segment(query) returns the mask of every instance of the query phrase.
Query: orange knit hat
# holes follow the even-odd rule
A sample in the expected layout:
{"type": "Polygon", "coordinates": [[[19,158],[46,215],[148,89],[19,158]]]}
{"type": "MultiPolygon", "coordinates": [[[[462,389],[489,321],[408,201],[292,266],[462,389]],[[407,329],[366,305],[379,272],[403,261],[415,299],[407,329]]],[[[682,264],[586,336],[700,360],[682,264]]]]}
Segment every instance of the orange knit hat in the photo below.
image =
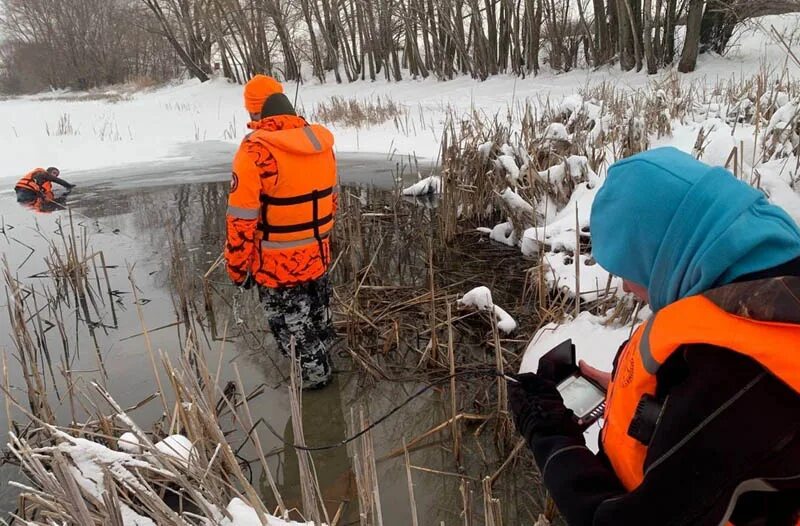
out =
{"type": "Polygon", "coordinates": [[[249,113],[260,113],[264,102],[271,95],[284,92],[283,87],[277,80],[271,77],[259,74],[255,76],[248,82],[244,85],[244,99],[245,107],[249,113]]]}

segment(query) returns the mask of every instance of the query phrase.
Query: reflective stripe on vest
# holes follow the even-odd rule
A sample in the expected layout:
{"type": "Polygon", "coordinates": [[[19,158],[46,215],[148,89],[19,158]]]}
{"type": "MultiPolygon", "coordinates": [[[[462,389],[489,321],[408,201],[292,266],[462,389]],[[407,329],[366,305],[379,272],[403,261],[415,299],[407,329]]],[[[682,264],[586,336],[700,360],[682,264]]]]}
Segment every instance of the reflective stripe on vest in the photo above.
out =
{"type": "MultiPolygon", "coordinates": [[[[308,238],[290,241],[267,241],[265,240],[261,242],[261,247],[264,249],[278,249],[297,248],[318,243],[320,241],[316,238],[312,237],[308,238]]],[[[329,233],[325,233],[320,235],[320,240],[324,240],[329,237],[329,233]]]]}
{"type": "MultiPolygon", "coordinates": [[[[800,393],[800,370],[797,366],[800,346],[800,324],[789,321],[761,321],[744,317],[740,312],[728,313],[706,296],[693,296],[674,303],[661,310],[647,322],[638,328],[618,358],[614,376],[609,386],[602,438],[603,448],[622,484],[631,492],[644,480],[644,464],[649,448],[628,433],[639,403],[644,395],[655,395],[657,384],[656,372],[676,350],[687,344],[706,344],[730,350],[750,357],[759,363],[773,375],[800,393]]],[[[764,290],[775,281],[765,280],[750,285],[757,292],[761,282],[764,290]]],[[[752,294],[761,303],[771,301],[769,295],[765,298],[752,294]]],[[[797,280],[791,287],[798,287],[797,280]]]]}
{"type": "Polygon", "coordinates": [[[322,151],[322,146],[319,140],[314,133],[311,127],[307,126],[303,128],[304,133],[311,143],[315,151],[320,152],[322,151]]]}
{"type": "Polygon", "coordinates": [[[232,217],[249,220],[253,220],[258,218],[259,214],[259,208],[246,208],[229,205],[227,210],[227,214],[232,217]]]}

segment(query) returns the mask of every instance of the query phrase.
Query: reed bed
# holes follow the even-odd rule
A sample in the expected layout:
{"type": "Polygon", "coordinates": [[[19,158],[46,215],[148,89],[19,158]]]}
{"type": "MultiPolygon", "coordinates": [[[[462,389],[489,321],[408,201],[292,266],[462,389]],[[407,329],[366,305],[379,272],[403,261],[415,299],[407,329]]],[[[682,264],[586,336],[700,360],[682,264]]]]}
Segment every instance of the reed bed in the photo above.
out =
{"type": "MultiPolygon", "coordinates": [[[[531,454],[514,431],[506,406],[505,381],[497,375],[518,369],[530,336],[546,323],[560,322],[585,311],[606,315],[609,323],[631,323],[639,307],[606,283],[592,283],[579,269],[591,263],[591,231],[576,215],[569,239],[539,240],[520,255],[526,229],[545,226],[574,199],[578,188],[593,186],[612,161],[645,149],[682,123],[700,124],[695,155],[710,155],[714,120],[731,128],[752,127],[753,144],[733,146],[727,161],[735,175],[760,187],[771,163],[787,163],[798,157],[800,118],[792,114],[775,126],[786,105],[800,95],[800,85],[781,73],[764,71],[755,77],[706,87],[670,78],[631,94],[605,84],[587,87],[576,97],[557,103],[546,100],[516,102],[498,116],[452,114],[443,139],[440,174],[444,186],[440,200],[404,198],[399,183],[392,192],[348,187],[341,192],[332,271],[334,325],[339,338],[334,351],[338,370],[349,366],[358,373],[358,387],[368,392],[390,382],[407,384],[436,398],[439,419],[422,430],[401,429],[391,444],[376,444],[371,422],[382,425],[385,420],[362,404],[348,407],[351,441],[346,443],[353,468],[361,526],[393,524],[382,508],[382,465],[401,461],[411,524],[428,524],[427,511],[418,506],[422,476],[448,482],[457,498],[444,513],[465,525],[558,522],[557,513],[541,487],[531,454]],[[458,298],[480,284],[492,289],[494,304],[504,307],[519,324],[516,333],[501,333],[492,315],[458,308],[458,298]],[[576,268],[574,292],[556,286],[548,259],[555,254],[576,268]],[[475,228],[502,223],[508,246],[490,240],[475,228]],[[446,460],[436,466],[422,464],[420,452],[434,450],[446,460]]],[[[63,227],[50,245],[46,271],[34,285],[23,285],[15,271],[4,269],[15,352],[3,357],[22,366],[25,386],[10,386],[5,366],[5,402],[13,435],[5,458],[21,467],[30,481],[23,485],[16,516],[27,524],[122,524],[130,512],[160,524],[224,524],[232,519],[231,502],[242,502],[266,525],[270,514],[335,525],[344,517],[343,507],[333,513],[323,500],[312,456],[304,449],[303,402],[296,384],[296,369],[271,353],[264,317],[254,294],[236,291],[226,281],[220,257],[209,267],[189,254],[178,224],[166,231],[170,256],[165,262],[172,288],[175,319],[160,327],[140,327],[157,390],[125,410],[115,403],[97,342],[78,340],[77,323],[100,332],[118,327],[115,311],[124,297],[108,276],[106,255],[91,248],[70,215],[63,215],[63,227]],[[262,440],[264,415],[253,414],[249,405],[265,388],[245,386],[238,372],[227,380],[222,372],[231,339],[239,339],[250,352],[268,356],[290,394],[293,439],[302,478],[302,510],[288,509],[272,478],[262,440]],[[69,364],[86,344],[96,349],[98,377],[93,383],[84,382],[69,364]],[[178,360],[152,348],[147,335],[156,330],[175,330],[181,351],[178,360]],[[134,408],[159,403],[161,416],[145,432],[129,415],[134,408]],[[187,463],[155,445],[175,434],[191,443],[187,463]],[[260,494],[250,478],[256,470],[266,478],[267,494],[260,494]],[[141,448],[130,453],[119,439],[129,432],[141,448]],[[84,473],[87,452],[94,451],[95,478],[84,473]],[[71,406],[69,424],[59,420],[60,405],[71,406]],[[246,460],[238,455],[244,443],[255,458],[246,460]],[[52,347],[52,331],[58,331],[61,349],[52,347]]],[[[221,217],[225,199],[215,194],[203,197],[204,219],[221,217]]],[[[128,305],[146,309],[130,268],[128,305]]],[[[414,164],[398,164],[398,178],[414,164]]],[[[164,224],[163,218],[145,217],[141,220],[164,224]]],[[[213,220],[204,226],[213,238],[213,220]]]]}

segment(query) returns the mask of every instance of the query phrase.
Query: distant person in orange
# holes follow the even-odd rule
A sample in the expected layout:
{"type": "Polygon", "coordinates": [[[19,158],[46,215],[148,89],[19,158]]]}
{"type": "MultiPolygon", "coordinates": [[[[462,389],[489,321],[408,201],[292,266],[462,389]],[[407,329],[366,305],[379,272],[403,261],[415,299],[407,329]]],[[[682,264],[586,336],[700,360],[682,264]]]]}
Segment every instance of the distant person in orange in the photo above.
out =
{"type": "Polygon", "coordinates": [[[227,216],[227,240],[225,251],[228,275],[235,284],[243,288],[258,286],[260,299],[266,311],[271,330],[282,352],[289,356],[293,340],[300,363],[304,389],[322,388],[330,382],[332,373],[329,352],[333,336],[329,311],[331,288],[327,273],[331,261],[330,236],[334,223],[337,177],[332,134],[321,125],[311,125],[296,114],[280,83],[271,77],[257,75],[244,86],[244,102],[251,119],[248,127],[253,131],[244,138],[235,156],[227,216]]]}
{"type": "Polygon", "coordinates": [[[31,171],[18,181],[15,187],[17,201],[21,203],[28,203],[43,199],[46,200],[53,198],[53,191],[52,184],[55,183],[60,185],[70,192],[75,186],[60,178],[60,172],[58,168],[54,167],[50,167],[46,169],[38,168],[31,171]]]}

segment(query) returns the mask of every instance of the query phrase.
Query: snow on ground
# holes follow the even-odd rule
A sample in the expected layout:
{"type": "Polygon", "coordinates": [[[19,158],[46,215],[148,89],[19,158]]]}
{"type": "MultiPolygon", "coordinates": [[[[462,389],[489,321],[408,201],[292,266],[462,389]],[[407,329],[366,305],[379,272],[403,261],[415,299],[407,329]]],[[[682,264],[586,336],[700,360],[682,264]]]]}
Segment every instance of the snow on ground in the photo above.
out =
{"type": "MultiPolygon", "coordinates": [[[[242,106],[241,87],[217,78],[206,83],[187,81],[157,89],[137,92],[120,88],[116,92],[106,91],[116,102],[86,94],[57,92],[0,100],[0,182],[7,183],[34,167],[52,165],[61,167],[66,178],[72,172],[186,156],[185,144],[201,145],[207,141],[225,141],[233,149],[246,133],[246,114],[242,106]]],[[[565,96],[576,107],[582,103],[573,97],[580,87],[606,81],[633,90],[646,86],[654,77],[610,67],[594,71],[578,70],[563,74],[548,72],[525,78],[498,76],[481,83],[467,77],[441,83],[433,78],[390,83],[384,81],[321,85],[314,82],[301,86],[298,107],[306,115],[313,115],[318,104],[330,100],[331,96],[362,99],[388,98],[407,108],[410,124],[406,130],[391,122],[358,130],[332,124],[338,152],[355,152],[413,154],[421,158],[437,159],[448,108],[467,115],[473,110],[490,117],[523,100],[562,100],[565,96]]],[[[698,71],[685,77],[689,79],[705,79],[709,85],[720,79],[753,75],[764,61],[772,65],[784,64],[785,52],[767,33],[772,25],[783,31],[799,25],[800,15],[766,17],[739,31],[729,54],[724,57],[705,55],[699,58],[698,71]]],[[[789,67],[796,74],[800,69],[790,62],[789,67]]],[[[80,173],[72,178],[80,182],[80,173]]],[[[554,138],[561,131],[553,129],[554,138]]],[[[655,78],[670,74],[664,71],[655,78]]]]}

